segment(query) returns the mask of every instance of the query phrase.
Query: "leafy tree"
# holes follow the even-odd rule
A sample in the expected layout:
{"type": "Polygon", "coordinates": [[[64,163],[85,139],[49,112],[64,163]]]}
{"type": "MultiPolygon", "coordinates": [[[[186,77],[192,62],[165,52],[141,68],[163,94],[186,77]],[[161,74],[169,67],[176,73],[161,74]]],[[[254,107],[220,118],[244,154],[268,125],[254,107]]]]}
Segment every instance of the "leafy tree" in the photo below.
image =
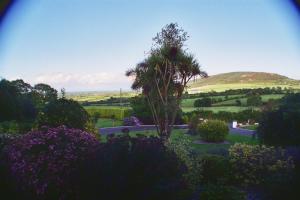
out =
{"type": "Polygon", "coordinates": [[[36,94],[40,97],[43,102],[49,102],[57,99],[57,94],[58,94],[57,90],[56,90],[50,86],[46,84],[42,83],[41,83],[34,85],[34,90],[36,94]]]}
{"type": "Polygon", "coordinates": [[[201,99],[197,99],[194,103],[194,107],[211,107],[212,103],[212,99],[207,97],[201,99]]]}
{"type": "Polygon", "coordinates": [[[296,94],[290,94],[283,99],[279,109],[275,110],[268,111],[264,113],[258,127],[258,137],[262,143],[269,145],[280,146],[299,146],[300,144],[300,93],[296,94]]]}
{"type": "Polygon", "coordinates": [[[27,94],[31,92],[33,88],[32,87],[31,85],[25,82],[21,79],[16,79],[18,80],[11,81],[11,84],[16,87],[18,91],[22,94],[27,94]]]}
{"type": "Polygon", "coordinates": [[[172,23],[165,26],[162,30],[153,40],[155,44],[151,51],[149,56],[142,62],[138,64],[135,68],[131,69],[126,72],[126,76],[132,76],[135,78],[131,89],[138,90],[142,89],[142,93],[146,98],[152,114],[153,120],[157,126],[158,133],[161,137],[166,139],[169,138],[179,107],[183,92],[186,87],[188,82],[193,78],[198,76],[203,77],[207,76],[206,72],[201,71],[198,63],[194,56],[183,50],[184,43],[188,38],[187,34],[183,29],[179,28],[177,24],[172,23]]]}
{"type": "Polygon", "coordinates": [[[20,114],[18,98],[19,93],[17,87],[16,87],[8,81],[4,79],[3,78],[0,82],[0,121],[4,121],[15,120],[20,118],[20,114]]]}
{"type": "Polygon", "coordinates": [[[251,95],[251,96],[247,98],[247,105],[250,106],[258,106],[262,105],[262,100],[261,96],[257,95],[251,95]]]}
{"type": "Polygon", "coordinates": [[[241,100],[239,99],[236,100],[236,105],[239,106],[243,105],[242,104],[241,100]]]}
{"type": "Polygon", "coordinates": [[[46,105],[43,111],[44,112],[40,114],[39,118],[38,123],[40,127],[44,125],[52,127],[56,127],[61,125],[65,125],[70,128],[74,128],[85,129],[87,124],[89,121],[89,116],[85,109],[77,102],[76,101],[63,98],[62,98],[50,102],[46,105]]]}

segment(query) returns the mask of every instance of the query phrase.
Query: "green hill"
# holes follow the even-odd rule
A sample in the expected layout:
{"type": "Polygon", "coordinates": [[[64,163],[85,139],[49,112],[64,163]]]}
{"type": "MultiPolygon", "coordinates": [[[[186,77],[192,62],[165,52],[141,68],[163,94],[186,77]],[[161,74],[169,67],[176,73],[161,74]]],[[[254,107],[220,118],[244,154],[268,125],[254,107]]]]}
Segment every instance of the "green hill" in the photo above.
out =
{"type": "Polygon", "coordinates": [[[230,89],[253,88],[277,87],[300,89],[300,81],[288,78],[288,77],[277,74],[272,73],[258,72],[231,72],[229,73],[225,73],[211,76],[205,79],[200,79],[190,83],[188,88],[189,93],[205,92],[214,90],[215,91],[222,91],[230,89]]]}

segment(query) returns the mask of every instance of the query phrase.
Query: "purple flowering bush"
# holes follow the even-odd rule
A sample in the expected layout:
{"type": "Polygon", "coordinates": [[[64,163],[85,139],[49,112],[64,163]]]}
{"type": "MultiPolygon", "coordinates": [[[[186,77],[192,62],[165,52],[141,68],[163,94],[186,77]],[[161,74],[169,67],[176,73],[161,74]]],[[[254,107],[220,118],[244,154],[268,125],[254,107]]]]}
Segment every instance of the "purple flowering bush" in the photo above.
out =
{"type": "Polygon", "coordinates": [[[84,131],[77,129],[71,129],[64,126],[60,126],[56,128],[47,128],[43,127],[42,130],[30,132],[19,138],[9,145],[4,150],[4,156],[11,175],[16,181],[18,186],[22,188],[21,190],[26,192],[30,191],[30,195],[39,199],[44,199],[48,198],[57,199],[65,199],[65,196],[73,192],[68,190],[70,183],[67,181],[76,167],[76,163],[82,161],[94,148],[99,143],[94,136],[84,131]]]}
{"type": "Polygon", "coordinates": [[[134,116],[132,116],[130,117],[124,118],[123,123],[124,126],[138,126],[142,125],[142,124],[138,118],[134,116]]]}

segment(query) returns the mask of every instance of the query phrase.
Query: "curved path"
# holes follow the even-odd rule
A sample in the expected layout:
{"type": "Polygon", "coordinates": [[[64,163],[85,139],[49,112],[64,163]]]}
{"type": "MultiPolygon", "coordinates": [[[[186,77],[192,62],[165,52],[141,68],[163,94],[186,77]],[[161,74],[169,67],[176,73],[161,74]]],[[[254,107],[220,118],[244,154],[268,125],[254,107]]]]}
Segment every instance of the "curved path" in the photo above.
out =
{"type": "MultiPolygon", "coordinates": [[[[121,126],[115,127],[99,128],[99,134],[103,135],[107,135],[115,133],[122,133],[122,129],[126,128],[130,130],[128,131],[139,131],[152,130],[156,130],[156,129],[155,125],[143,125],[139,126],[121,126]]],[[[238,128],[232,128],[229,124],[230,133],[237,134],[246,135],[250,136],[254,135],[256,131],[244,129],[238,128]]],[[[174,129],[188,129],[188,125],[184,124],[186,125],[174,125],[174,129]]]]}

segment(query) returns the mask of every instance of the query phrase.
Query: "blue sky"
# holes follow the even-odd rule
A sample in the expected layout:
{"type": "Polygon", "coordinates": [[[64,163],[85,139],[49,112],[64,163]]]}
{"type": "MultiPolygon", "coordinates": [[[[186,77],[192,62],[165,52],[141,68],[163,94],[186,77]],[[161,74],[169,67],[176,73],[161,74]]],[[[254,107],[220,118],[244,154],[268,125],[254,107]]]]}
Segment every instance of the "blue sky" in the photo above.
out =
{"type": "Polygon", "coordinates": [[[58,89],[64,87],[68,91],[129,89],[131,80],[124,76],[125,71],[145,58],[147,52],[151,47],[153,37],[167,23],[176,22],[189,33],[190,38],[187,44],[188,50],[194,54],[203,68],[211,75],[219,73],[235,71],[260,71],[278,73],[296,79],[300,79],[300,38],[299,15],[289,2],[284,0],[164,0],[158,1],[152,0],[24,0],[14,6],[4,22],[0,34],[0,76],[9,79],[21,78],[33,84],[40,82],[45,82],[58,89]]]}

